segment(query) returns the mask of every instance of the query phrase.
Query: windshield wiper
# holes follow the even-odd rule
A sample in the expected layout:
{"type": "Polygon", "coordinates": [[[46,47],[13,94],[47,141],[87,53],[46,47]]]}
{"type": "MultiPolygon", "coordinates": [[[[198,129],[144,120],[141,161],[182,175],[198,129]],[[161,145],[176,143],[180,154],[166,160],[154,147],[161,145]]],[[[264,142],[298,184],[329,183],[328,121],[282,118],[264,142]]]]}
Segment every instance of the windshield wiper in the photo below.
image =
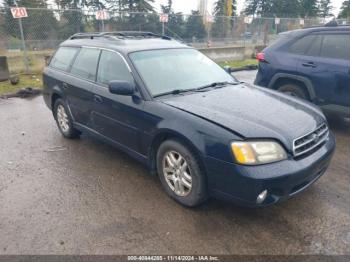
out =
{"type": "Polygon", "coordinates": [[[159,94],[153,96],[154,98],[162,96],[171,95],[175,95],[184,93],[189,92],[195,91],[198,89],[192,88],[190,89],[177,89],[167,92],[166,92],[159,94]]]}
{"type": "Polygon", "coordinates": [[[229,85],[239,85],[239,82],[230,82],[224,81],[226,82],[214,82],[210,84],[206,85],[200,87],[195,89],[195,91],[199,91],[209,88],[219,88],[229,85]]]}
{"type": "Polygon", "coordinates": [[[203,92],[204,89],[211,88],[220,88],[224,86],[231,85],[237,85],[241,83],[237,82],[229,82],[225,81],[227,82],[214,82],[210,84],[197,88],[183,89],[177,89],[159,94],[153,96],[154,98],[168,95],[176,95],[188,92],[203,92]]]}

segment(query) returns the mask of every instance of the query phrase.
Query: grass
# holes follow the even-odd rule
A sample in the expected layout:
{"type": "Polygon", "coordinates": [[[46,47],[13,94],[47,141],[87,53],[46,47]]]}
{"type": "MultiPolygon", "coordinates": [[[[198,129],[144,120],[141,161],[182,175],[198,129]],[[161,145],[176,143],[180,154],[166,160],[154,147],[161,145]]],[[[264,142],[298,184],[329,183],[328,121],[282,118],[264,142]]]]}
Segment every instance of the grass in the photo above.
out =
{"type": "Polygon", "coordinates": [[[20,75],[18,76],[20,80],[18,84],[17,85],[13,85],[8,81],[0,82],[0,95],[14,93],[20,89],[22,88],[29,87],[38,88],[42,88],[42,78],[40,74],[35,74],[31,75],[20,75]]]}
{"type": "MultiPolygon", "coordinates": [[[[45,65],[45,56],[52,55],[53,51],[54,50],[47,50],[43,51],[28,51],[27,54],[27,58],[29,70],[29,73],[33,73],[34,74],[42,71],[45,65]]],[[[19,51],[10,51],[6,52],[4,51],[0,51],[0,56],[7,56],[7,59],[9,70],[12,74],[18,74],[25,73],[25,66],[24,61],[23,52],[19,51]]]]}
{"type": "Polygon", "coordinates": [[[218,64],[223,67],[224,66],[228,66],[236,68],[241,67],[243,67],[249,65],[257,65],[258,63],[259,62],[255,59],[247,59],[245,60],[233,61],[219,62],[218,64]]]}

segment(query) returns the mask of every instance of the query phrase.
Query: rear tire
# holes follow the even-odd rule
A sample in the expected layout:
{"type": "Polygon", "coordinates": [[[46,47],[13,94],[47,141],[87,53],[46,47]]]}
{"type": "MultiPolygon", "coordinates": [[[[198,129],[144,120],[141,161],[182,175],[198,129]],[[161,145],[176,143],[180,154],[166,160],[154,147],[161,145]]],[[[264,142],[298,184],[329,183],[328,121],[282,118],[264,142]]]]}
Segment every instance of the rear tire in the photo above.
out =
{"type": "Polygon", "coordinates": [[[294,84],[290,83],[292,84],[285,84],[279,87],[278,90],[279,91],[283,93],[287,94],[291,96],[300,98],[305,100],[309,100],[309,98],[307,94],[301,86],[294,84]]]}
{"type": "Polygon", "coordinates": [[[55,118],[57,125],[62,135],[66,138],[75,139],[73,138],[78,138],[81,134],[81,132],[73,127],[73,121],[69,113],[69,111],[66,103],[60,98],[55,101],[53,109],[54,118],[55,118]]]}
{"type": "Polygon", "coordinates": [[[167,194],[176,201],[185,206],[192,207],[199,205],[207,199],[207,191],[205,174],[200,166],[199,160],[194,153],[180,142],[176,140],[167,140],[160,145],[157,154],[157,170],[162,185],[167,194]]]}

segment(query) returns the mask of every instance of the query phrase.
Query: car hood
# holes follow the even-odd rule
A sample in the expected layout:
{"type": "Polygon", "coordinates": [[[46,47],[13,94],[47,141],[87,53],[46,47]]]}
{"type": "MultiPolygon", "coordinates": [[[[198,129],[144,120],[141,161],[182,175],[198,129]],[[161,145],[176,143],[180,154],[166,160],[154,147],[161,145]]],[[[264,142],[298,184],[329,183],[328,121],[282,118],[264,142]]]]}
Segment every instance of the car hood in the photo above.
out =
{"type": "Polygon", "coordinates": [[[166,104],[212,122],[237,134],[244,138],[254,139],[255,138],[272,138],[281,141],[288,149],[292,150],[292,146],[293,140],[313,131],[322,123],[326,121],[321,111],[314,106],[306,102],[288,96],[275,91],[245,84],[234,86],[229,86],[204,92],[189,93],[165,98],[162,102],[166,104]]]}

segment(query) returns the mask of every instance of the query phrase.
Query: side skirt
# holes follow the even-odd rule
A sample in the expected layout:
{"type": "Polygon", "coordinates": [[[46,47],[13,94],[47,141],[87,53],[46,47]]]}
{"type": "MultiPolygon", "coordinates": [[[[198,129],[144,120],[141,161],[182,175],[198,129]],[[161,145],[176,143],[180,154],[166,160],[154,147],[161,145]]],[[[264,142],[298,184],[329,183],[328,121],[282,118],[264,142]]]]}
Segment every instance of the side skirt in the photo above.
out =
{"type": "Polygon", "coordinates": [[[90,135],[99,139],[116,148],[117,148],[126,153],[130,156],[143,164],[149,168],[149,164],[148,157],[137,152],[109,138],[90,128],[85,126],[78,123],[73,123],[74,127],[80,131],[85,132],[90,135]]]}

